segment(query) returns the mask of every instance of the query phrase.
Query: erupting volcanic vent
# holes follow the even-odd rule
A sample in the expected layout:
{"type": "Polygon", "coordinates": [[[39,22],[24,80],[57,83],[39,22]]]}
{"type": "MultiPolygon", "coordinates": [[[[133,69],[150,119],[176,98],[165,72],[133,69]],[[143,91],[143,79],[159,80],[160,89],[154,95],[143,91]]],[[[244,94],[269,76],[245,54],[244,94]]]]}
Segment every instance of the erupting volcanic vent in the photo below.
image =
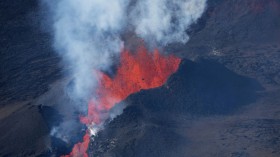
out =
{"type": "MultiPolygon", "coordinates": [[[[131,53],[128,51],[123,51],[121,54],[120,64],[114,77],[110,77],[103,73],[99,72],[100,76],[99,88],[97,89],[96,94],[97,96],[90,101],[88,105],[88,115],[85,117],[81,117],[81,122],[89,126],[89,127],[101,124],[104,120],[104,113],[108,113],[109,110],[116,104],[123,100],[128,96],[133,93],[140,91],[142,89],[146,89],[158,87],[164,84],[169,76],[177,70],[180,62],[180,59],[173,56],[165,56],[160,54],[158,50],[154,50],[154,53],[149,53],[144,47],[140,47],[136,53],[131,53]]],[[[87,157],[87,153],[86,153],[90,139],[91,134],[96,134],[96,130],[91,130],[91,132],[87,132],[83,139],[83,142],[76,144],[73,149],[69,156],[78,157],[82,156],[87,157]]]]}

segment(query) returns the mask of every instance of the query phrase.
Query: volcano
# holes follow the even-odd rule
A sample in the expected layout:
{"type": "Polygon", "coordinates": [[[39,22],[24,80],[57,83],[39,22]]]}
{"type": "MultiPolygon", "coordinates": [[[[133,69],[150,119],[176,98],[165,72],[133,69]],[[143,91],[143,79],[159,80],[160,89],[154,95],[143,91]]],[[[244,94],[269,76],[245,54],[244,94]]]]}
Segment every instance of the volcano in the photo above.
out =
{"type": "Polygon", "coordinates": [[[96,131],[95,125],[98,125],[105,120],[102,120],[104,112],[108,111],[115,105],[123,100],[131,94],[138,92],[141,90],[146,89],[155,88],[163,85],[166,81],[168,77],[178,69],[180,61],[180,59],[173,56],[163,56],[156,49],[153,53],[149,53],[144,47],[140,47],[138,51],[134,54],[132,54],[128,51],[124,51],[121,53],[120,64],[117,69],[115,76],[111,78],[107,75],[103,73],[100,73],[101,79],[99,86],[97,90],[97,98],[91,100],[88,105],[88,113],[86,117],[81,117],[81,122],[87,125],[91,125],[90,132],[87,132],[83,139],[83,142],[75,145],[72,151],[69,156],[88,156],[87,151],[90,139],[90,135],[95,135],[97,130],[96,131]]]}
{"type": "MultiPolygon", "coordinates": [[[[111,56],[114,62],[109,71],[97,69],[91,69],[90,77],[97,78],[97,88],[93,89],[89,100],[80,100],[73,101],[71,92],[75,83],[70,75],[72,66],[63,64],[63,58],[54,51],[52,42],[53,38],[48,11],[43,9],[41,1],[1,0],[0,5],[0,59],[1,63],[0,74],[0,156],[64,156],[115,157],[154,157],[158,156],[175,157],[219,157],[223,156],[238,157],[280,157],[280,106],[280,75],[279,71],[280,67],[280,0],[207,0],[207,7],[202,16],[184,32],[189,35],[189,41],[185,43],[171,43],[154,50],[153,44],[140,38],[133,30],[133,26],[127,30],[123,30],[121,38],[124,43],[120,54],[111,56]],[[82,111],[80,106],[85,107],[82,111]]],[[[139,1],[132,1],[128,6],[132,6],[139,1]]],[[[163,28],[165,18],[161,18],[163,28]]],[[[100,44],[107,45],[106,41],[100,44]]]]}

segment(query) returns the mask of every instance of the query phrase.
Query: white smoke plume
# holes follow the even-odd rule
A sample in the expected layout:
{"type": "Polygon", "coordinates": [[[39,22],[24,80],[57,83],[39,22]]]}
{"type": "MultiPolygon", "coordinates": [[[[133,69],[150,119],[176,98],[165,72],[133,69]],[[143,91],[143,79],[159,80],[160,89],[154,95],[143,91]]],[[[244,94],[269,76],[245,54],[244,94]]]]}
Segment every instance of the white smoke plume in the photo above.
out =
{"type": "Polygon", "coordinates": [[[71,67],[71,73],[74,80],[73,99],[89,99],[97,82],[98,77],[94,76],[94,69],[99,70],[106,70],[112,65],[112,57],[118,55],[123,47],[125,41],[121,41],[121,36],[128,30],[132,31],[146,42],[158,47],[162,47],[174,42],[186,43],[190,37],[185,33],[192,23],[196,22],[205,10],[207,0],[116,0],[109,1],[101,0],[43,0],[44,4],[48,5],[52,13],[54,44],[56,51],[61,55],[68,67],[71,67]]]}
{"type": "Polygon", "coordinates": [[[74,90],[76,96],[80,98],[89,97],[96,82],[97,78],[93,78],[93,69],[107,69],[112,63],[112,57],[120,52],[122,48],[123,42],[119,37],[124,33],[128,26],[132,26],[136,34],[147,42],[154,43],[155,46],[164,46],[170,43],[177,42],[186,43],[189,38],[185,31],[193,23],[201,16],[206,6],[206,0],[175,0],[171,1],[167,0],[116,0],[112,1],[96,0],[59,0],[53,3],[48,1],[53,11],[54,44],[57,52],[61,54],[65,61],[72,69],[72,73],[75,81],[74,90]]]}
{"type": "Polygon", "coordinates": [[[164,46],[171,43],[177,42],[186,43],[189,38],[185,31],[187,30],[189,26],[197,20],[202,14],[205,9],[206,5],[206,0],[153,0],[138,0],[133,8],[132,8],[130,16],[132,23],[135,28],[135,32],[146,41],[151,43],[155,43],[155,46],[164,46]]]}
{"type": "Polygon", "coordinates": [[[93,74],[93,69],[106,69],[110,64],[112,55],[119,52],[122,47],[122,42],[119,38],[119,35],[124,27],[125,21],[125,14],[126,2],[122,0],[115,0],[109,3],[102,0],[60,0],[56,5],[54,17],[54,28],[55,46],[58,52],[62,55],[68,65],[69,64],[72,68],[72,73],[75,80],[74,89],[75,95],[79,98],[88,97],[94,85],[96,79],[93,74]]]}

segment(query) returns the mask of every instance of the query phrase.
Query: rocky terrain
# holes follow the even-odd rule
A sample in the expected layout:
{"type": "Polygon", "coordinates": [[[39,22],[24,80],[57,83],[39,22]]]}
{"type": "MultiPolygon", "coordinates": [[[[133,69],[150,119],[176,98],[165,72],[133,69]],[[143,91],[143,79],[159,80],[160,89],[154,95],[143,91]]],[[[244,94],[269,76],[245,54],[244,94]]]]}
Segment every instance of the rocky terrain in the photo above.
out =
{"type": "MultiPolygon", "coordinates": [[[[112,157],[137,157],[148,156],[184,157],[188,156],[197,157],[205,156],[214,157],[228,156],[235,157],[280,157],[280,100],[279,96],[280,70],[280,0],[208,0],[208,7],[202,18],[187,31],[192,36],[187,44],[176,44],[168,45],[165,49],[184,59],[179,69],[167,82],[164,86],[154,89],[141,91],[130,96],[124,101],[128,106],[121,115],[110,121],[91,143],[88,152],[89,156],[112,157]]],[[[71,83],[71,78],[61,76],[67,72],[67,68],[60,65],[61,59],[53,52],[51,37],[48,31],[49,26],[41,22],[45,12],[41,10],[39,1],[1,0],[0,5],[0,59],[1,63],[0,76],[0,156],[56,156],[69,153],[73,144],[80,141],[85,127],[80,125],[77,118],[74,122],[72,117],[79,117],[68,94],[64,92],[64,87],[68,87],[71,83]],[[68,123],[77,125],[63,135],[67,142],[50,136],[53,127],[59,124],[69,125],[68,123]]]]}
{"type": "Polygon", "coordinates": [[[106,126],[104,130],[100,132],[91,145],[90,155],[95,156],[170,156],[213,156],[279,156],[279,126],[280,128],[278,100],[274,98],[280,91],[268,92],[255,80],[231,72],[222,65],[211,61],[202,60],[195,63],[190,61],[183,61],[178,72],[171,77],[165,86],[150,90],[140,92],[129,97],[125,102],[130,105],[124,111],[124,113],[116,118],[106,126]]]}
{"type": "Polygon", "coordinates": [[[46,123],[39,111],[38,107],[33,105],[31,102],[44,93],[49,90],[49,85],[61,77],[61,69],[59,65],[59,59],[52,49],[51,39],[47,32],[41,32],[41,24],[39,20],[41,16],[39,12],[39,3],[35,0],[27,1],[9,0],[4,0],[0,2],[0,60],[1,64],[0,73],[0,132],[1,135],[0,140],[0,156],[22,156],[39,155],[45,150],[49,132],[46,123]]]}
{"type": "Polygon", "coordinates": [[[184,61],[177,73],[172,76],[164,87],[138,93],[130,97],[125,101],[130,105],[124,111],[124,113],[108,124],[105,128],[91,144],[90,155],[95,156],[180,156],[210,156],[230,156],[234,157],[267,156],[275,157],[280,155],[279,149],[280,143],[279,134],[280,125],[279,90],[279,71],[280,47],[279,43],[280,27],[280,1],[273,0],[269,1],[261,0],[246,1],[238,0],[222,1],[208,0],[208,9],[200,20],[189,31],[192,39],[185,45],[177,44],[169,45],[166,49],[175,53],[183,58],[191,59],[196,62],[184,61]]]}

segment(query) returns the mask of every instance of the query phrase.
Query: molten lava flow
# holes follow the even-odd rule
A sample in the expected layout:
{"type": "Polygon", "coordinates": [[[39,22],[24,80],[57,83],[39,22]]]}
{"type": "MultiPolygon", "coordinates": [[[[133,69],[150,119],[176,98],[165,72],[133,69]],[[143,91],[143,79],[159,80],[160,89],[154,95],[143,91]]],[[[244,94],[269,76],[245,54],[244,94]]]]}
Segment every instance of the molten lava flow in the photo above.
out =
{"type": "MultiPolygon", "coordinates": [[[[158,50],[155,50],[154,53],[148,53],[146,49],[142,47],[134,54],[127,51],[124,51],[121,53],[120,64],[114,77],[112,78],[105,74],[100,72],[101,78],[99,83],[99,87],[96,92],[97,97],[91,100],[88,105],[88,113],[87,117],[81,117],[81,122],[87,125],[98,125],[104,121],[104,113],[109,110],[116,104],[123,100],[131,94],[139,91],[142,89],[146,89],[158,87],[164,84],[169,76],[177,70],[180,62],[180,59],[173,56],[165,56],[160,54],[158,50]]],[[[75,145],[72,152],[69,156],[77,157],[82,156],[86,157],[87,156],[86,152],[90,138],[89,132],[84,137],[84,141],[75,145]]],[[[97,133],[95,130],[93,134],[97,133]]]]}
{"type": "Polygon", "coordinates": [[[180,63],[180,59],[173,56],[166,57],[162,55],[156,50],[152,53],[147,52],[146,48],[141,48],[134,54],[124,50],[121,54],[120,64],[117,70],[116,75],[112,78],[105,74],[101,72],[101,79],[99,88],[97,90],[97,97],[95,101],[91,101],[89,104],[88,116],[81,119],[83,123],[88,124],[93,123],[100,123],[100,118],[97,114],[101,111],[108,110],[131,94],[139,91],[142,89],[146,89],[158,87],[164,84],[164,83],[170,75],[176,71],[180,63]]]}
{"type": "Polygon", "coordinates": [[[83,138],[83,142],[82,142],[75,144],[73,148],[71,153],[68,155],[62,156],[65,157],[88,157],[87,152],[88,147],[90,140],[90,135],[87,133],[86,133],[83,138]]]}

